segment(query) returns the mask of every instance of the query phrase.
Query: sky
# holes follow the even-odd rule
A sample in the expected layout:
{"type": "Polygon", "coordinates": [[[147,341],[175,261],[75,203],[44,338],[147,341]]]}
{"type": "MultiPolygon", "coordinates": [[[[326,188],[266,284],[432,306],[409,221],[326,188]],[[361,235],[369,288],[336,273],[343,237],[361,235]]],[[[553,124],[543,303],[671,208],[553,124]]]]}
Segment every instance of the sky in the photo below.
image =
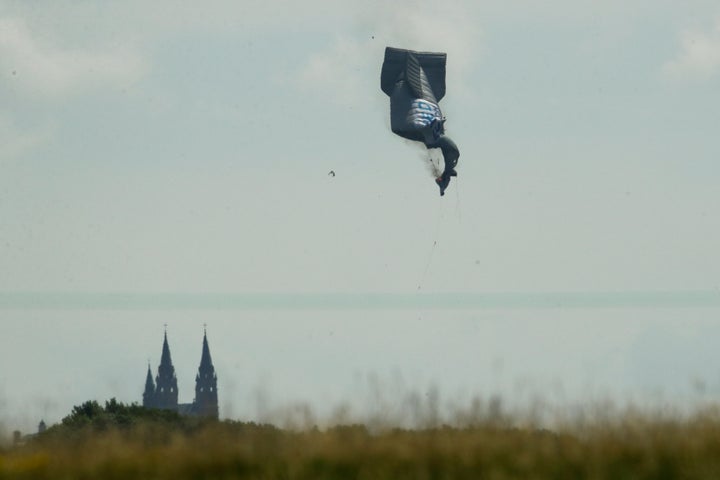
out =
{"type": "Polygon", "coordinates": [[[178,376],[181,401],[191,401],[205,323],[218,377],[222,418],[272,419],[291,405],[308,404],[317,415],[328,415],[347,402],[352,412],[388,411],[387,402],[437,390],[444,405],[499,394],[511,404],[543,398],[561,405],[598,399],[685,402],[690,398],[712,401],[720,392],[720,356],[713,341],[720,333],[720,192],[720,144],[716,136],[720,107],[720,8],[711,1],[557,1],[547,5],[508,1],[303,2],[243,1],[173,2],[0,1],[0,428],[31,431],[40,419],[57,423],[74,405],[91,398],[140,401],[148,360],[155,371],[166,327],[178,376]],[[447,94],[441,103],[448,133],[461,149],[457,178],[441,199],[428,167],[428,151],[389,132],[389,100],[378,88],[385,46],[447,52],[447,94]]]}

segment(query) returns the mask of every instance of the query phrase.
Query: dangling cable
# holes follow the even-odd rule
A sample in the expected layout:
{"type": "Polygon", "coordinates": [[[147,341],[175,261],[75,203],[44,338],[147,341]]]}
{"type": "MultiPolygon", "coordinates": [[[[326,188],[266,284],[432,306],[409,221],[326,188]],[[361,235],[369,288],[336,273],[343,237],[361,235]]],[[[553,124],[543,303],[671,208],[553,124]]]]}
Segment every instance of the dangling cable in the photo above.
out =
{"type": "Polygon", "coordinates": [[[438,242],[438,238],[440,229],[440,224],[443,217],[443,203],[441,202],[440,208],[438,214],[434,233],[433,238],[433,243],[429,253],[427,262],[424,269],[419,283],[418,284],[417,290],[421,290],[423,283],[424,285],[425,278],[431,264],[434,253],[438,242]]]}

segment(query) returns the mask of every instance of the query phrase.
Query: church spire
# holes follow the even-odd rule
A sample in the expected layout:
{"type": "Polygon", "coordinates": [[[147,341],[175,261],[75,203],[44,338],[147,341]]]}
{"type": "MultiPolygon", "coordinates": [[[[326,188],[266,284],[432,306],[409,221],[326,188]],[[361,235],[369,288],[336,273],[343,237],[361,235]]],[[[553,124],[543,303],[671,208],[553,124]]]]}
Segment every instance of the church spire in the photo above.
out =
{"type": "Polygon", "coordinates": [[[206,329],[204,333],[200,366],[199,369],[201,370],[212,371],[214,374],[214,367],[213,367],[207,339],[206,329]]]}
{"type": "Polygon", "coordinates": [[[167,330],[165,330],[164,339],[162,350],[161,360],[156,378],[155,401],[155,408],[177,410],[178,404],[178,396],[177,381],[174,368],[172,362],[167,337],[167,330]]]}
{"type": "Polygon", "coordinates": [[[197,415],[215,418],[218,419],[217,376],[212,361],[209,348],[206,329],[205,328],[204,333],[201,358],[199,369],[196,379],[194,410],[197,415]]]}
{"type": "Polygon", "coordinates": [[[155,398],[155,385],[153,381],[150,365],[148,361],[148,368],[146,377],[145,388],[143,395],[143,407],[148,408],[154,408],[155,398]]]}
{"type": "Polygon", "coordinates": [[[167,330],[165,330],[164,335],[164,340],[162,350],[161,358],[160,367],[163,367],[163,365],[172,367],[172,362],[168,343],[167,338],[167,330]]]}

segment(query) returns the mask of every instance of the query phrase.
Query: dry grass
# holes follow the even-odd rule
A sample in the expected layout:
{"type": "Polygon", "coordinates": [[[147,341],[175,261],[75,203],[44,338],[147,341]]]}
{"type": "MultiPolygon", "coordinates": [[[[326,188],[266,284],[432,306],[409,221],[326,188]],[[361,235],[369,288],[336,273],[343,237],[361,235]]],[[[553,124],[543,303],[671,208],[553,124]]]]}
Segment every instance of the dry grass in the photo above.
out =
{"type": "Polygon", "coordinates": [[[614,479],[720,479],[720,415],[717,410],[706,410],[686,418],[628,412],[600,421],[567,422],[553,431],[488,422],[465,428],[445,427],[416,430],[389,429],[372,433],[362,426],[341,426],[323,430],[288,431],[266,426],[228,422],[211,422],[183,432],[167,427],[141,425],[122,430],[110,429],[100,432],[82,429],[73,435],[44,435],[22,446],[4,449],[0,454],[0,479],[261,479],[614,479]]]}

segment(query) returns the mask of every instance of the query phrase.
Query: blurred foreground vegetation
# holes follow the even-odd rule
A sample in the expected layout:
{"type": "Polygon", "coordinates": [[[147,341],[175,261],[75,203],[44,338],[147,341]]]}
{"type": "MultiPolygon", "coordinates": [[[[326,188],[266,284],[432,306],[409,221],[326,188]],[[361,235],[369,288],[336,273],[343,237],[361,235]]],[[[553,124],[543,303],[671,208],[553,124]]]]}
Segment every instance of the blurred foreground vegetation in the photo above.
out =
{"type": "Polygon", "coordinates": [[[285,430],[269,425],[188,418],[166,411],[148,410],[136,405],[125,405],[112,400],[102,406],[93,401],[76,407],[61,423],[19,445],[3,447],[0,451],[0,479],[359,479],[715,479],[720,478],[720,411],[710,408],[686,417],[656,415],[628,412],[598,421],[566,422],[550,430],[515,425],[509,420],[468,422],[467,426],[414,429],[369,429],[361,425],[336,426],[326,429],[285,430]]]}

